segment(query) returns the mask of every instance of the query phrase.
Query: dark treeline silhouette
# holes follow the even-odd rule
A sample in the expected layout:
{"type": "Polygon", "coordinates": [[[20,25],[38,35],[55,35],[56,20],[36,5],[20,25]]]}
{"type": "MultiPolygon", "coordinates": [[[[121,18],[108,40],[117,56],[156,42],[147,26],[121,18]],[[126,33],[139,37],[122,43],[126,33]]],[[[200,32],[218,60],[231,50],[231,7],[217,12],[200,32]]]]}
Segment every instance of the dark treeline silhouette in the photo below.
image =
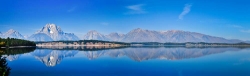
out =
{"type": "Polygon", "coordinates": [[[9,65],[8,64],[6,58],[1,56],[0,54],[0,76],[9,76],[11,68],[7,66],[9,65]]]}
{"type": "Polygon", "coordinates": [[[9,38],[4,39],[6,38],[0,38],[0,47],[5,47],[18,46],[36,46],[35,42],[21,39],[11,38],[7,37],[9,38]]]}
{"type": "Polygon", "coordinates": [[[9,76],[11,68],[7,66],[9,65],[8,64],[6,60],[6,57],[2,57],[2,55],[11,55],[22,54],[31,52],[35,50],[37,48],[35,47],[31,47],[27,48],[0,48],[0,76],[9,76]]]}
{"type": "Polygon", "coordinates": [[[11,55],[22,54],[31,52],[35,50],[37,48],[35,47],[30,47],[28,48],[0,48],[0,55],[11,55]]]}

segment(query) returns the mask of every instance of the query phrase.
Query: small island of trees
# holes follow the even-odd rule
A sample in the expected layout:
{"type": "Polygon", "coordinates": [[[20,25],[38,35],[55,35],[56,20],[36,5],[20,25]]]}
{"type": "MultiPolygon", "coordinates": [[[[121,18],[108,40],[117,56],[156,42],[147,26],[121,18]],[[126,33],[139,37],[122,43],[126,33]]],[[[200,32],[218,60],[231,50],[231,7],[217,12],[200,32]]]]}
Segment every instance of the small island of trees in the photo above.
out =
{"type": "Polygon", "coordinates": [[[0,38],[0,48],[5,47],[6,48],[20,46],[36,46],[36,43],[32,41],[25,40],[21,39],[11,38],[7,37],[9,38],[4,39],[6,38],[0,38]]]}

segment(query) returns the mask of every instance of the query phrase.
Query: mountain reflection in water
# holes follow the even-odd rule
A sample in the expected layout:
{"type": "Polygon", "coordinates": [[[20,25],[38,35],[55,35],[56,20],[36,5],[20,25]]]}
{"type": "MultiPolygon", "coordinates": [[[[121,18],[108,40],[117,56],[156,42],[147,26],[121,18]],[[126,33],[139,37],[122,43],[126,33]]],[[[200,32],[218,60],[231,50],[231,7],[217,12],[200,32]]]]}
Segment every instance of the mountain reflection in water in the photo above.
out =
{"type": "MultiPolygon", "coordinates": [[[[116,58],[117,57],[126,56],[133,60],[140,62],[140,61],[154,59],[174,60],[177,60],[191,58],[195,58],[204,56],[212,54],[220,53],[228,51],[238,51],[242,49],[243,48],[231,47],[213,47],[203,48],[199,48],[193,47],[195,48],[177,47],[126,47],[128,48],[124,47],[93,47],[95,46],[89,47],[71,47],[67,46],[67,47],[60,46],[58,47],[36,47],[38,48],[34,51],[29,53],[47,66],[50,67],[52,67],[60,63],[64,58],[69,57],[73,57],[79,52],[83,52],[80,54],[83,54],[90,60],[96,59],[103,56],[108,56],[116,58]]],[[[16,60],[22,54],[17,54],[13,55],[2,55],[5,57],[10,61],[16,60]]]]}
{"type": "Polygon", "coordinates": [[[84,52],[85,56],[87,56],[90,60],[95,59],[102,56],[107,55],[113,57],[126,56],[136,61],[140,61],[152,59],[160,59],[173,60],[177,60],[189,58],[194,58],[203,56],[212,54],[221,53],[227,51],[238,51],[241,49],[237,48],[188,48],[188,49],[183,47],[171,48],[166,48],[162,47],[156,48],[146,48],[140,47],[138,48],[129,48],[113,50],[94,51],[88,51],[84,52]]]}
{"type": "Polygon", "coordinates": [[[34,57],[46,65],[46,66],[51,67],[55,66],[55,65],[60,63],[61,62],[63,58],[68,57],[73,57],[76,53],[77,55],[78,51],[72,51],[62,50],[58,50],[42,49],[39,49],[35,50],[35,51],[31,53],[34,57]]]}

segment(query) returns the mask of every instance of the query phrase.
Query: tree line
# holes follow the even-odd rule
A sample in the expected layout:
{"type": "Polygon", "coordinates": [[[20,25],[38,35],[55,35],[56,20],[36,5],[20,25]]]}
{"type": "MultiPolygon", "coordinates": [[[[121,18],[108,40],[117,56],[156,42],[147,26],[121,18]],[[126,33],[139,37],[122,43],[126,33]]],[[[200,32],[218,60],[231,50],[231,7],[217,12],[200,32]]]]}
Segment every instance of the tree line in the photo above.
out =
{"type": "Polygon", "coordinates": [[[35,42],[21,39],[11,38],[7,37],[9,38],[0,38],[0,47],[5,47],[18,46],[36,46],[35,42]]]}

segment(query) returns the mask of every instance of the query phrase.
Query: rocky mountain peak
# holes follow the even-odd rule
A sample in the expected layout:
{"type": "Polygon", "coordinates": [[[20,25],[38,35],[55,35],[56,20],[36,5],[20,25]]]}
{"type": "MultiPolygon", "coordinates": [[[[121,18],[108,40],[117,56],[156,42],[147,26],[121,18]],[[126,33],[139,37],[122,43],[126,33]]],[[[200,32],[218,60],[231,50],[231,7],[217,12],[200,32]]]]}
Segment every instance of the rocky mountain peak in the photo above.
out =
{"type": "Polygon", "coordinates": [[[49,23],[45,25],[42,29],[37,32],[38,33],[44,33],[49,35],[50,34],[55,34],[64,33],[59,26],[57,26],[54,24],[49,23]]]}
{"type": "Polygon", "coordinates": [[[99,32],[95,30],[92,30],[87,33],[89,34],[101,34],[99,32]]]}
{"type": "Polygon", "coordinates": [[[56,25],[52,23],[48,23],[47,25],[46,23],[46,27],[58,27],[56,25]]]}
{"type": "MultiPolygon", "coordinates": [[[[24,39],[23,34],[22,36],[19,32],[12,29],[8,30],[6,33],[2,34],[2,36],[1,37],[5,38],[10,37],[11,38],[15,38],[24,39]]],[[[1,35],[1,34],[0,33],[0,35],[1,35]]]]}
{"type": "Polygon", "coordinates": [[[7,31],[6,34],[17,33],[18,33],[18,32],[12,29],[11,29],[7,31]]]}
{"type": "Polygon", "coordinates": [[[47,24],[41,29],[30,37],[29,38],[30,40],[35,41],[51,41],[51,39],[55,41],[60,40],[79,40],[79,38],[72,33],[64,33],[60,27],[52,23],[49,23],[47,24]]]}
{"type": "Polygon", "coordinates": [[[108,38],[104,35],[94,30],[89,31],[86,35],[84,35],[83,39],[90,40],[108,40],[108,38]]]}
{"type": "Polygon", "coordinates": [[[144,31],[144,30],[140,28],[135,28],[137,29],[132,30],[132,32],[137,32],[144,31]]]}

